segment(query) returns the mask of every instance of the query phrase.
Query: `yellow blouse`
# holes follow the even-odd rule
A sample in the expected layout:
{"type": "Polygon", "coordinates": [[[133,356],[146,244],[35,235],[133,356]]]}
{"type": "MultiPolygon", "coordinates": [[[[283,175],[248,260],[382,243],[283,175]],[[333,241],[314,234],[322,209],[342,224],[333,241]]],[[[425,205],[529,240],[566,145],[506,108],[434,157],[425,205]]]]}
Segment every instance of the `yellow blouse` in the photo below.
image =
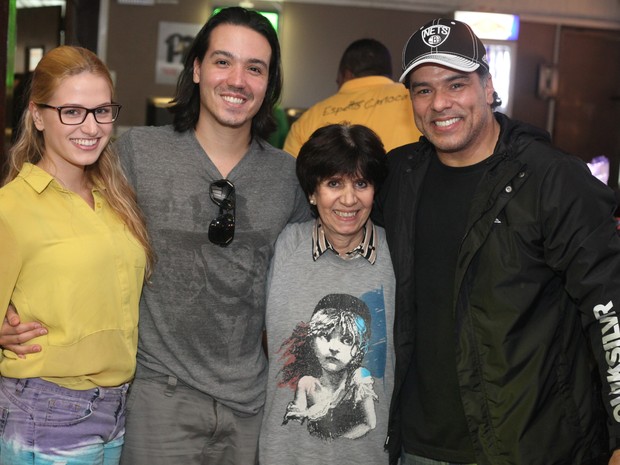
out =
{"type": "Polygon", "coordinates": [[[4,350],[0,366],[0,374],[5,377],[18,378],[40,377],[68,388],[80,390],[101,386],[116,386],[131,380],[135,370],[139,297],[142,289],[146,258],[142,247],[120,220],[97,190],[93,190],[95,205],[94,210],[78,195],[63,188],[50,174],[27,162],[16,178],[0,190],[0,318],[4,317],[9,302],[14,303],[23,322],[40,321],[48,330],[48,334],[30,341],[41,345],[43,350],[20,359],[12,351],[4,350]]]}

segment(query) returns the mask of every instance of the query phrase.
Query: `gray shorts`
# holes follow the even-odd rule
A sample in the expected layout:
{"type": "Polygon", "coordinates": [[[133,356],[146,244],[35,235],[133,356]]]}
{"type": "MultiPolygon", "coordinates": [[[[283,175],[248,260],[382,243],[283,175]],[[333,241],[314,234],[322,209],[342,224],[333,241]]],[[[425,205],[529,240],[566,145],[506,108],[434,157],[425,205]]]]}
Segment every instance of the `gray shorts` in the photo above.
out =
{"type": "Polygon", "coordinates": [[[179,382],[173,377],[160,375],[144,379],[136,379],[133,383],[128,397],[125,442],[121,458],[121,465],[256,465],[258,437],[263,413],[247,417],[238,416],[232,410],[205,394],[179,382]]]}

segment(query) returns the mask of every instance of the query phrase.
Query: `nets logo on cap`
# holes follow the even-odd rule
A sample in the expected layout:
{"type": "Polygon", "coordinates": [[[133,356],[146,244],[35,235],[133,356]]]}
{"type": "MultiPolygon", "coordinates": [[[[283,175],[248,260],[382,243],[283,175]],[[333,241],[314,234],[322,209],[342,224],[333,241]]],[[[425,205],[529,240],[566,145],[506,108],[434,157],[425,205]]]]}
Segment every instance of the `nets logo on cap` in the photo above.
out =
{"type": "Polygon", "coordinates": [[[447,40],[451,30],[449,26],[441,25],[433,25],[423,30],[421,34],[422,39],[425,44],[432,48],[438,47],[447,40]]]}
{"type": "Polygon", "coordinates": [[[474,71],[481,67],[488,72],[489,66],[485,58],[486,50],[484,45],[467,24],[453,19],[439,18],[429,22],[420,28],[410,37],[405,46],[402,57],[403,71],[399,81],[404,83],[409,73],[417,67],[424,64],[434,64],[469,73],[474,71]]]}

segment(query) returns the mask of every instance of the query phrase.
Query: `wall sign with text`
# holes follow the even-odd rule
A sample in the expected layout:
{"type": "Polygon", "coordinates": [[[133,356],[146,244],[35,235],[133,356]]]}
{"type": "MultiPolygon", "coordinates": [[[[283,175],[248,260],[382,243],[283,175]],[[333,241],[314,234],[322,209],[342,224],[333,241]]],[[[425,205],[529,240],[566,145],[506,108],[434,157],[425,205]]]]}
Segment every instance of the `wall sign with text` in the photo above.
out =
{"type": "Polygon", "coordinates": [[[156,69],[156,78],[155,80],[157,84],[165,84],[176,85],[178,77],[182,71],[185,58],[194,38],[200,30],[202,24],[195,24],[168,22],[160,22],[158,34],[156,69]]]}

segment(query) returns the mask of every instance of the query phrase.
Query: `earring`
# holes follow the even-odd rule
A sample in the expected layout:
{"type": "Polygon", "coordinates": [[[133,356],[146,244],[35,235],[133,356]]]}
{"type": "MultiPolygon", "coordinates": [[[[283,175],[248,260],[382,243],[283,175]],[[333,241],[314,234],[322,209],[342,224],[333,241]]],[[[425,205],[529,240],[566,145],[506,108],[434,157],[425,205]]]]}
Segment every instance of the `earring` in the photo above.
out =
{"type": "Polygon", "coordinates": [[[309,198],[309,202],[311,205],[315,205],[316,203],[316,201],[315,200],[311,198],[310,200],[309,198]]]}

